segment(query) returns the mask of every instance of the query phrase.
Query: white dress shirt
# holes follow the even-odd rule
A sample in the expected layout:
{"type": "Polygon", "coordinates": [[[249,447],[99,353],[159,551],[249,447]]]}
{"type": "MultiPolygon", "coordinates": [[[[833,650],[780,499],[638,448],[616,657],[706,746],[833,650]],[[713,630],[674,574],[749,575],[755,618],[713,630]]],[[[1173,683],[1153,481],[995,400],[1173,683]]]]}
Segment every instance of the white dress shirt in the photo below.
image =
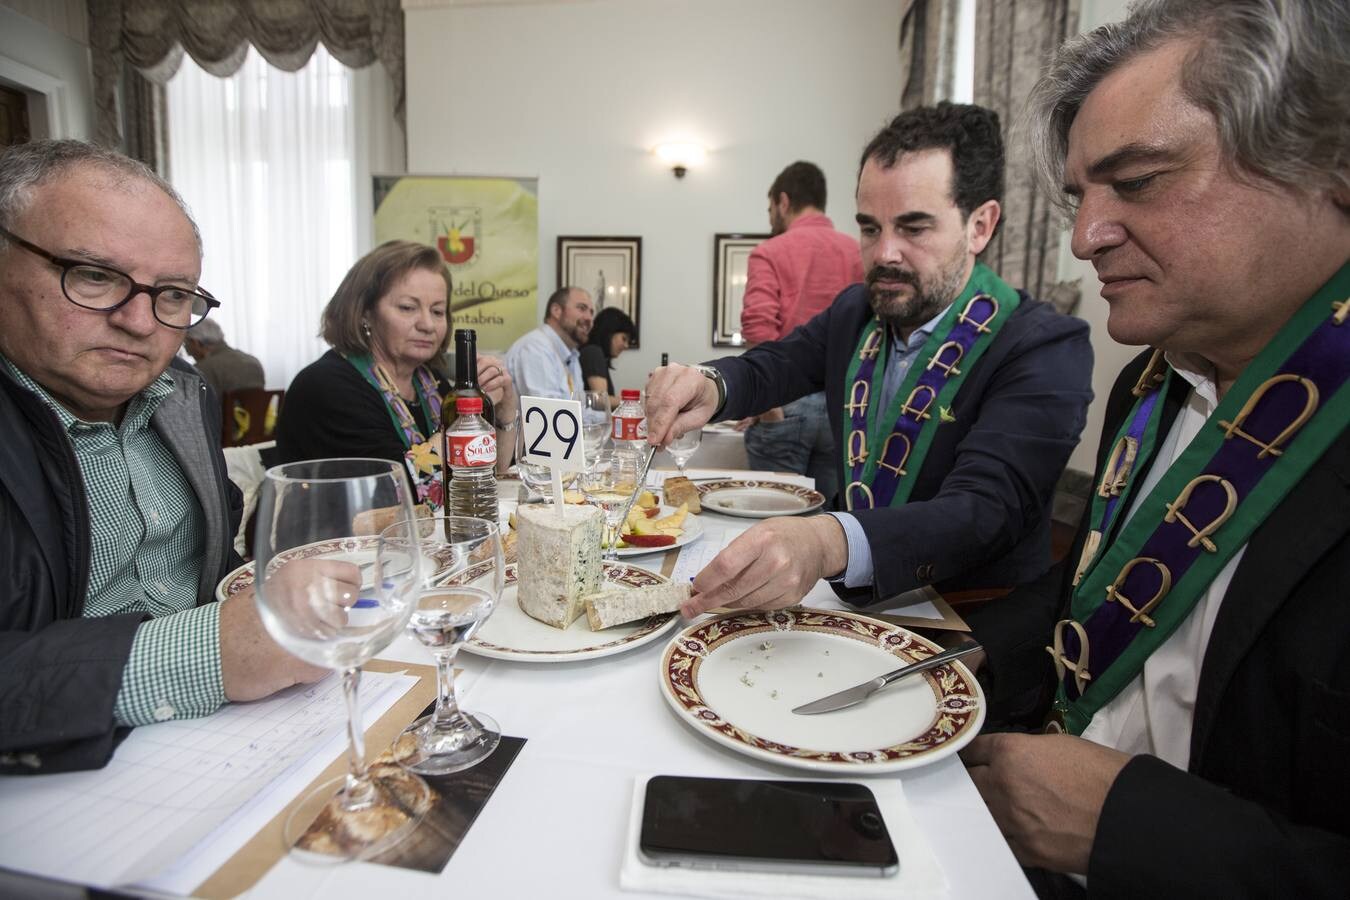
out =
{"type": "Polygon", "coordinates": [[[568,347],[557,333],[546,323],[518,338],[508,350],[505,361],[519,396],[530,396],[559,399],[574,399],[585,389],[579,361],[579,351],[568,347]]]}
{"type": "MultiPolygon", "coordinates": [[[[1188,767],[1193,714],[1202,662],[1223,597],[1245,552],[1245,543],[1220,571],[1184,621],[1148,658],[1142,671],[1120,693],[1094,715],[1081,737],[1129,754],[1150,754],[1183,770],[1188,767]]],[[[1130,516],[1207,422],[1219,402],[1211,365],[1194,355],[1168,353],[1167,362],[1193,387],[1171,428],[1163,440],[1146,478],[1137,490],[1128,512],[1130,516]]]]}

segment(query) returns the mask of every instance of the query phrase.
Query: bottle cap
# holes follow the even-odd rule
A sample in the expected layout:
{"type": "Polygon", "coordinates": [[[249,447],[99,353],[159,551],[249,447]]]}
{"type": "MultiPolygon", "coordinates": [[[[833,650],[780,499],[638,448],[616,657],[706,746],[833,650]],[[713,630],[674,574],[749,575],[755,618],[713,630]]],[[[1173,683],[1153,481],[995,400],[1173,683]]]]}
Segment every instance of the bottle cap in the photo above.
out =
{"type": "Polygon", "coordinates": [[[456,399],[456,411],[460,414],[481,414],[483,408],[482,399],[478,397],[460,397],[456,399]]]}
{"type": "Polygon", "coordinates": [[[625,401],[630,400],[639,400],[641,395],[640,390],[624,389],[621,392],[621,399],[625,401]]]}

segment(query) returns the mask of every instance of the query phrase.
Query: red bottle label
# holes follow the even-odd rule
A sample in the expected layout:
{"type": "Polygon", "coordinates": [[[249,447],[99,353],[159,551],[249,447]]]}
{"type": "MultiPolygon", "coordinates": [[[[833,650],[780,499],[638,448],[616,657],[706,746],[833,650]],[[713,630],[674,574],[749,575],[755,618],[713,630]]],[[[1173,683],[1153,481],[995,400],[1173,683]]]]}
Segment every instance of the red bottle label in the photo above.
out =
{"type": "Polygon", "coordinates": [[[460,434],[450,433],[448,437],[451,465],[458,467],[481,467],[494,465],[496,460],[496,436],[490,433],[483,434],[467,433],[460,434]]]}
{"type": "Polygon", "coordinates": [[[638,440],[645,440],[647,436],[647,423],[645,417],[638,418],[622,417],[615,415],[612,421],[612,439],[629,441],[638,440]]]}

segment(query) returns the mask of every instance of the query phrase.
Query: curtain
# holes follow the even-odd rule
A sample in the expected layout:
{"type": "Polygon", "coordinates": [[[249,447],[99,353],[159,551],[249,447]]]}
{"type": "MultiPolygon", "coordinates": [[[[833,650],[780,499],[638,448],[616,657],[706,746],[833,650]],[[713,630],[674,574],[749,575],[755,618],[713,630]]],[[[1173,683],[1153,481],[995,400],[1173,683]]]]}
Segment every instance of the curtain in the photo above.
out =
{"type": "Polygon", "coordinates": [[[981,259],[1011,284],[1052,303],[1063,312],[1072,312],[1079,303],[1079,280],[1056,282],[1062,231],[1060,217],[1046,198],[1038,193],[1022,119],[1030,90],[1060,43],[1077,32],[1079,0],[988,0],[978,3],[975,39],[975,103],[998,111],[1004,128],[1007,160],[1003,223],[981,259]]]}
{"type": "Polygon", "coordinates": [[[299,369],[316,359],[327,347],[318,336],[320,311],[369,240],[358,229],[358,215],[368,221],[370,207],[359,200],[371,195],[371,171],[401,171],[402,142],[390,139],[399,131],[392,118],[391,84],[378,65],[354,72],[319,48],[300,71],[288,74],[273,67],[257,53],[248,52],[239,70],[226,80],[210,75],[188,58],[166,88],[172,184],[182,193],[202,231],[205,251],[202,284],[223,303],[213,314],[230,344],[260,358],[270,388],[285,388],[299,369]]]}
{"type": "Polygon", "coordinates": [[[899,44],[902,78],[899,109],[906,110],[952,98],[955,74],[961,0],[902,0],[902,14],[899,44]]]}
{"type": "Polygon", "coordinates": [[[185,53],[209,73],[222,77],[233,75],[242,64],[251,45],[275,68],[293,72],[304,66],[320,42],[338,62],[357,70],[379,61],[394,85],[394,112],[401,126],[404,122],[404,30],[400,0],[87,0],[95,87],[96,140],[107,145],[123,146],[118,109],[118,84],[124,63],[141,70],[151,81],[163,85],[173,77],[185,53]]]}

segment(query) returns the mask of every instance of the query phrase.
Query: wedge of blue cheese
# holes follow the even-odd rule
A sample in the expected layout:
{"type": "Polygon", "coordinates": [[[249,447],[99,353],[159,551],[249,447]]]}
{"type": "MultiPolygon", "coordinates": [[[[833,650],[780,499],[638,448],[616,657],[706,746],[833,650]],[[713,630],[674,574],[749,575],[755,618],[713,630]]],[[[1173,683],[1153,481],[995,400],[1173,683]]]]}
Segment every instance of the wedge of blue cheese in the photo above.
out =
{"type": "Polygon", "coordinates": [[[604,516],[599,508],[587,505],[564,505],[561,509],[549,504],[531,504],[519,506],[516,512],[519,534],[517,545],[518,563],[518,604],[529,617],[564,630],[584,612],[583,598],[598,591],[602,585],[601,544],[604,516]]]}
{"type": "Polygon", "coordinates": [[[635,588],[610,588],[584,597],[585,609],[591,629],[595,631],[640,620],[655,615],[678,611],[680,607],[690,596],[690,584],[665,583],[635,588]]]}

